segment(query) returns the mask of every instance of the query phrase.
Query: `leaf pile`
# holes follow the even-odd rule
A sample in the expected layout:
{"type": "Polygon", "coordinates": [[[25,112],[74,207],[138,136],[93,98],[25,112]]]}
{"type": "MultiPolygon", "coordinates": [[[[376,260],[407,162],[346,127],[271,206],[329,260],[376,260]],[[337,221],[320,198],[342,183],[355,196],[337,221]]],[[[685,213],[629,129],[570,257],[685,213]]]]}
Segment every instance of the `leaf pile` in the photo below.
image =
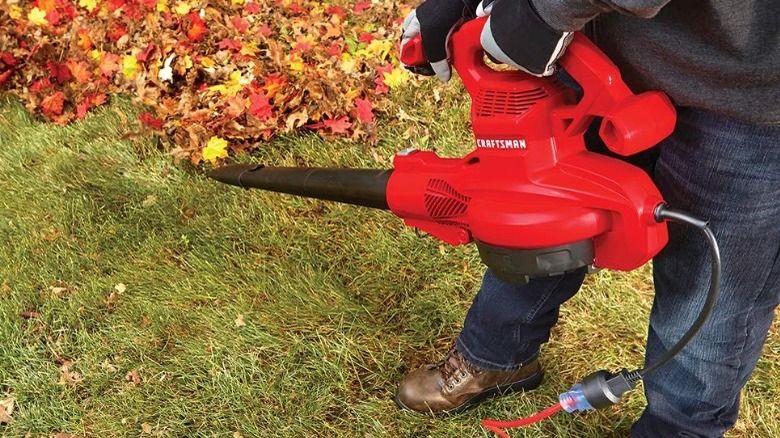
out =
{"type": "Polygon", "coordinates": [[[110,95],[124,92],[153,110],[140,114],[144,129],[159,132],[176,145],[173,154],[198,162],[204,159],[212,162],[227,155],[227,150],[246,150],[277,134],[304,128],[316,130],[325,136],[336,135],[365,140],[373,139],[374,111],[387,106],[386,93],[409,80],[405,71],[398,67],[395,47],[403,18],[411,8],[388,0],[332,0],[328,4],[307,0],[4,0],[0,8],[0,89],[21,97],[29,110],[61,125],[84,117],[90,109],[104,104],[110,95]]]}

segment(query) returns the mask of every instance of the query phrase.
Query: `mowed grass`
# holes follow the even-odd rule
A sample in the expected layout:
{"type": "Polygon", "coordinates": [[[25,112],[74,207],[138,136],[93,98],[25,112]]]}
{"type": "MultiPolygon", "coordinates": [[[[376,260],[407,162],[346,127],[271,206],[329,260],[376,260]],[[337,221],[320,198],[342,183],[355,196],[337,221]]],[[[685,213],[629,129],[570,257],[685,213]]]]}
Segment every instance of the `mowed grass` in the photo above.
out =
{"type": "MultiPolygon", "coordinates": [[[[467,437],[492,435],[478,425],[482,418],[510,419],[533,413],[553,403],[559,393],[591,371],[636,366],[642,362],[646,321],[653,295],[648,267],[629,273],[603,272],[590,277],[582,291],[563,308],[561,322],[542,354],[548,377],[540,390],[487,403],[457,418],[431,419],[399,412],[392,401],[396,384],[408,370],[438,359],[447,351],[480,282],[483,268],[473,247],[454,248],[418,236],[389,213],[225,186],[204,177],[202,170],[176,163],[157,148],[157,139],[138,135],[134,107],[120,100],[68,128],[38,123],[16,101],[0,100],[0,400],[14,399],[13,421],[0,427],[0,436],[31,437],[68,433],[86,437],[141,436],[301,437],[308,436],[375,437],[467,437]]],[[[369,146],[306,135],[279,139],[261,147],[257,154],[234,159],[278,164],[388,168],[394,151],[412,146],[454,155],[468,151],[467,102],[456,85],[442,87],[441,99],[417,99],[416,89],[400,95],[379,124],[379,145],[369,146]]],[[[744,393],[741,419],[731,437],[780,437],[780,331],[776,322],[757,370],[744,393]]],[[[583,415],[562,415],[511,434],[517,437],[624,437],[645,403],[639,390],[619,406],[583,415]]]]}

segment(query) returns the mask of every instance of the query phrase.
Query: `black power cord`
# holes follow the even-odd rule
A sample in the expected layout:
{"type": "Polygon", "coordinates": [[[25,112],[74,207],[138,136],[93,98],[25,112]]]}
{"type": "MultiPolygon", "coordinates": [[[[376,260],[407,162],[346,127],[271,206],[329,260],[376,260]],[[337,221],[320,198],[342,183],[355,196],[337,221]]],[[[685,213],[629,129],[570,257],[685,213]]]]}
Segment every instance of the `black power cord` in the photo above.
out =
{"type": "Polygon", "coordinates": [[[629,390],[634,389],[638,381],[662,366],[683,350],[700,329],[708,318],[714,306],[720,288],[721,272],[721,258],[717,242],[707,223],[687,213],[669,208],[664,204],[660,204],[654,211],[654,217],[657,222],[669,221],[692,226],[703,232],[709,245],[711,256],[711,277],[709,290],[702,308],[696,320],[676,344],[663,355],[652,363],[643,368],[630,371],[625,369],[615,374],[602,370],[593,373],[587,376],[565,393],[561,394],[559,398],[561,406],[568,412],[581,411],[608,406],[619,402],[622,395],[629,390]]]}

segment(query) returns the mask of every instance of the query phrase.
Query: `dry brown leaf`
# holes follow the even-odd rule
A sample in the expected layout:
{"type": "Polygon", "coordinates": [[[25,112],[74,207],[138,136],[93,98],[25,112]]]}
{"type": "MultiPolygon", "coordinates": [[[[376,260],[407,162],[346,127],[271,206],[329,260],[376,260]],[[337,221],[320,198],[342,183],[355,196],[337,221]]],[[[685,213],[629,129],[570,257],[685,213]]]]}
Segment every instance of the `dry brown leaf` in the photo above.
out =
{"type": "Polygon", "coordinates": [[[116,285],[115,285],[114,289],[115,289],[117,293],[121,294],[125,292],[126,290],[126,286],[124,283],[120,283],[116,285]]]}
{"type": "Polygon", "coordinates": [[[134,386],[138,386],[141,382],[141,378],[137,370],[131,370],[127,374],[126,373],[125,380],[129,382],[134,386]]]}
{"type": "Polygon", "coordinates": [[[146,434],[151,434],[152,432],[152,427],[151,425],[147,423],[143,423],[141,427],[142,427],[142,432],[146,434]]]}
{"type": "Polygon", "coordinates": [[[72,368],[73,362],[66,360],[64,360],[59,368],[59,376],[58,385],[75,385],[82,381],[83,379],[80,373],[73,371],[72,368]]]}
{"type": "Polygon", "coordinates": [[[243,315],[241,314],[239,314],[235,320],[235,326],[237,327],[241,327],[246,326],[243,315]]]}
{"type": "Polygon", "coordinates": [[[0,400],[0,424],[8,424],[14,420],[11,416],[15,407],[15,400],[12,398],[8,398],[6,399],[0,400]]]}

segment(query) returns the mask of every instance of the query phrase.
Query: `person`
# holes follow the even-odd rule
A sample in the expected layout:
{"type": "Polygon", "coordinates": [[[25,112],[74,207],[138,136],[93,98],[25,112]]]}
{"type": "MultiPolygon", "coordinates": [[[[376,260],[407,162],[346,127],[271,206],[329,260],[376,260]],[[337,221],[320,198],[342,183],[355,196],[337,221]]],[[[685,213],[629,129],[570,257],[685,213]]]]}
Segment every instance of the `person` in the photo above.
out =
{"type": "MultiPolygon", "coordinates": [[[[780,298],[780,3],[775,0],[695,0],[672,2],[665,0],[499,0],[477,4],[474,0],[426,0],[405,19],[402,45],[419,33],[432,73],[444,81],[451,79],[447,41],[452,29],[476,15],[489,16],[480,37],[484,49],[491,57],[537,76],[554,74],[556,61],[564,52],[573,31],[585,29],[598,46],[616,63],[634,93],[656,88],[667,92],[679,113],[674,133],[658,145],[654,179],[669,206],[708,220],[720,244],[723,268],[721,291],[710,318],[686,348],[669,363],[645,377],[646,409],[630,430],[633,437],[717,437],[733,427],[737,419],[740,394],[758,360],[780,298]]],[[[558,318],[560,305],[577,293],[586,273],[582,270],[532,281],[521,287],[498,280],[488,269],[453,347],[441,362],[410,372],[399,384],[395,399],[400,408],[431,414],[457,413],[492,395],[532,389],[541,383],[540,349],[558,318]]],[[[709,287],[710,263],[707,242],[692,228],[669,223],[670,242],[653,260],[655,295],[650,316],[645,360],[647,364],[659,357],[680,338],[697,316],[709,287]]]]}

